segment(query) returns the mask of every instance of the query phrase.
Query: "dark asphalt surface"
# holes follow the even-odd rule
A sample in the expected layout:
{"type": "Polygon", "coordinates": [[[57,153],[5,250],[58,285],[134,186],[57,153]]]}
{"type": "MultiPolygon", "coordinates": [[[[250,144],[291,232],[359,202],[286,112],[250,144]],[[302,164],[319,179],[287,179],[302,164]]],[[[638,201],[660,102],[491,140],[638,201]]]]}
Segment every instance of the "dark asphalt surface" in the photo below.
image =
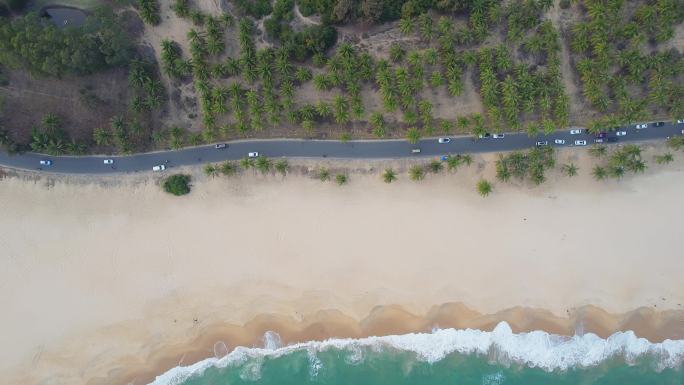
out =
{"type": "MultiPolygon", "coordinates": [[[[504,139],[476,139],[470,136],[451,137],[450,143],[442,144],[437,142],[437,138],[424,139],[414,146],[405,140],[376,140],[343,142],[328,140],[254,140],[229,142],[226,149],[215,149],[213,144],[183,149],[138,154],[127,156],[51,156],[33,153],[10,155],[0,151],[0,165],[13,168],[54,173],[83,174],[110,174],[120,172],[150,172],[155,165],[166,164],[166,172],[173,171],[174,167],[203,164],[228,160],[236,160],[246,157],[248,152],[256,151],[261,155],[271,158],[285,157],[290,158],[389,159],[414,157],[419,158],[427,158],[450,154],[498,152],[530,148],[538,141],[545,140],[553,147],[573,147],[575,140],[587,140],[587,146],[592,145],[596,136],[587,134],[585,129],[580,135],[571,135],[568,129],[547,136],[543,135],[531,138],[524,133],[506,134],[504,139]],[[54,163],[50,166],[41,166],[38,161],[50,159],[54,163]],[[565,145],[557,145],[552,142],[556,139],[565,139],[565,145]],[[114,159],[114,165],[104,165],[103,159],[114,159]],[[412,153],[412,149],[420,148],[420,154],[412,153]]],[[[684,125],[666,121],[665,126],[657,127],[651,122],[646,129],[637,130],[634,125],[620,129],[627,132],[626,136],[619,137],[616,143],[633,142],[661,139],[682,134],[684,125]]],[[[609,132],[607,137],[616,137],[615,132],[609,132]]]]}

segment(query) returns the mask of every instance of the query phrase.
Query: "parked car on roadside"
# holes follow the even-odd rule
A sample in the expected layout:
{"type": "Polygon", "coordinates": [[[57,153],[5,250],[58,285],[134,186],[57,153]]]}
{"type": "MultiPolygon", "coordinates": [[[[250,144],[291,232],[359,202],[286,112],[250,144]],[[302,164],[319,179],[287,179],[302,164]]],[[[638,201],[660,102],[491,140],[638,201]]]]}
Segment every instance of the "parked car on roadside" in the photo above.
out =
{"type": "Polygon", "coordinates": [[[660,127],[665,125],[665,122],[661,121],[657,122],[654,123],[655,127],[660,127]]]}
{"type": "Polygon", "coordinates": [[[500,134],[494,134],[493,133],[492,138],[498,139],[502,139],[506,136],[502,133],[500,134]]]}
{"type": "Polygon", "coordinates": [[[223,149],[227,148],[227,144],[224,143],[220,143],[215,145],[215,149],[223,149]]]}
{"type": "Polygon", "coordinates": [[[607,133],[605,132],[601,132],[596,136],[599,138],[605,138],[607,135],[607,133]]]}
{"type": "Polygon", "coordinates": [[[643,123],[645,124],[638,124],[635,126],[637,130],[638,129],[643,129],[647,128],[647,124],[643,123]]]}
{"type": "Polygon", "coordinates": [[[582,129],[571,129],[569,133],[573,135],[582,134],[582,129]]]}
{"type": "Polygon", "coordinates": [[[546,146],[548,145],[548,141],[537,141],[536,144],[537,147],[546,146]]]}
{"type": "Polygon", "coordinates": [[[605,139],[608,141],[606,142],[613,143],[618,141],[618,137],[609,137],[605,139]]]}
{"type": "Polygon", "coordinates": [[[162,165],[153,166],[153,171],[162,171],[166,169],[166,166],[162,164],[162,165]]]}
{"type": "Polygon", "coordinates": [[[684,124],[684,119],[678,119],[677,122],[677,124],[684,124]]]}
{"type": "Polygon", "coordinates": [[[249,152],[248,155],[249,158],[255,158],[259,156],[259,153],[257,152],[249,152]]]}
{"type": "Polygon", "coordinates": [[[492,137],[490,133],[483,133],[485,134],[481,134],[478,136],[480,140],[481,139],[492,137]]]}
{"type": "Polygon", "coordinates": [[[574,144],[577,146],[583,146],[587,145],[587,141],[585,140],[575,140],[574,144]]]}
{"type": "Polygon", "coordinates": [[[448,143],[450,142],[450,138],[444,137],[438,139],[438,143],[448,143]]]}

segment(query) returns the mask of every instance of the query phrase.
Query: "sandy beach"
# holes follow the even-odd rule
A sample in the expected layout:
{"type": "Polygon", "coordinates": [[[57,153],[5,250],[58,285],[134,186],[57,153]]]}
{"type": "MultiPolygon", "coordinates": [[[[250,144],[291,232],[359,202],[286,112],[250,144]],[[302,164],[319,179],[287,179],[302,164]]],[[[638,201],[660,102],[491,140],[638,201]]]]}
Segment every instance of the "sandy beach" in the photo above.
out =
{"type": "MultiPolygon", "coordinates": [[[[658,150],[648,150],[649,171],[620,181],[595,182],[590,175],[591,159],[576,152],[560,153],[561,163],[570,158],[580,166],[580,175],[572,179],[553,173],[542,187],[496,183],[493,195],[483,199],[475,193],[474,184],[482,176],[493,179],[492,155],[476,158],[476,163],[455,173],[434,174],[415,184],[403,172],[396,184],[383,184],[378,174],[386,165],[354,163],[349,185],[326,184],[297,172],[285,177],[248,173],[234,178],[197,178],[190,196],[179,198],[164,194],[153,179],[139,178],[114,182],[86,183],[77,179],[9,177],[0,181],[0,302],[3,310],[0,345],[8,347],[0,352],[0,377],[3,383],[38,384],[50,377],[53,384],[143,384],[170,367],[226,352],[215,342],[224,341],[229,350],[238,345],[258,345],[265,330],[276,330],[286,343],[311,339],[427,331],[435,327],[492,329],[500,319],[508,321],[515,331],[541,329],[561,335],[590,330],[604,337],[617,330],[631,330],[653,341],[684,338],[684,262],[681,244],[684,186],[684,157],[677,153],[673,164],[660,166],[649,160],[658,150]]],[[[395,167],[406,169],[406,163],[394,163],[395,167]]]]}

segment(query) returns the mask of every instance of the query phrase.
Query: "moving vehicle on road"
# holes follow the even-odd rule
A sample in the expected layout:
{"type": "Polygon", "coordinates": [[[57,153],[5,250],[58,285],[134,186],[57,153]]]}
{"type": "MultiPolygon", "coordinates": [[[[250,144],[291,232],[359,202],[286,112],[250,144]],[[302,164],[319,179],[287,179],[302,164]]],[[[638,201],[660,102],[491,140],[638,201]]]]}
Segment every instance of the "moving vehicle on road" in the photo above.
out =
{"type": "Polygon", "coordinates": [[[546,146],[548,145],[548,141],[537,141],[536,144],[537,147],[546,146]]]}
{"type": "Polygon", "coordinates": [[[607,133],[605,132],[601,132],[596,136],[599,138],[605,138],[607,135],[607,133]]]}
{"type": "Polygon", "coordinates": [[[162,165],[153,166],[153,171],[162,171],[166,169],[166,166],[162,164],[162,165]]]}
{"type": "Polygon", "coordinates": [[[626,131],[617,131],[616,134],[616,136],[626,136],[627,132],[626,134],[626,131]]]}
{"type": "Polygon", "coordinates": [[[678,119],[677,122],[677,124],[684,124],[684,119],[678,119]]]}
{"type": "Polygon", "coordinates": [[[502,133],[500,134],[494,134],[493,133],[492,138],[498,139],[502,139],[506,136],[502,133]]]}
{"type": "Polygon", "coordinates": [[[52,160],[41,160],[39,161],[40,165],[48,166],[52,165],[52,160]]]}
{"type": "Polygon", "coordinates": [[[604,142],[604,138],[597,138],[593,141],[596,143],[602,143],[604,142]]]}
{"type": "Polygon", "coordinates": [[[446,137],[443,137],[438,139],[438,143],[448,143],[450,142],[450,138],[446,137]]]}
{"type": "Polygon", "coordinates": [[[105,165],[110,165],[114,163],[114,160],[112,159],[104,159],[103,162],[105,165]]]}
{"type": "Polygon", "coordinates": [[[215,145],[215,149],[223,149],[227,148],[227,144],[224,143],[220,143],[215,145]]]}
{"type": "Polygon", "coordinates": [[[647,124],[643,123],[645,124],[638,124],[635,126],[637,130],[638,129],[643,129],[647,128],[647,124]]]}
{"type": "Polygon", "coordinates": [[[411,153],[416,154],[421,152],[422,151],[418,148],[413,148],[411,151],[411,153]]]}
{"type": "Polygon", "coordinates": [[[255,158],[259,156],[259,153],[257,152],[249,152],[248,155],[249,158],[255,158]]]}
{"type": "Polygon", "coordinates": [[[569,133],[573,135],[582,134],[582,129],[571,129],[569,133]]]}
{"type": "Polygon", "coordinates": [[[574,144],[577,146],[583,146],[587,145],[587,141],[585,140],[575,140],[574,144]]]}
{"type": "Polygon", "coordinates": [[[613,143],[618,141],[618,137],[609,137],[605,139],[608,141],[606,142],[613,143]]]}
{"type": "Polygon", "coordinates": [[[554,143],[558,145],[563,145],[565,144],[565,140],[563,139],[556,139],[555,138],[554,143]]]}

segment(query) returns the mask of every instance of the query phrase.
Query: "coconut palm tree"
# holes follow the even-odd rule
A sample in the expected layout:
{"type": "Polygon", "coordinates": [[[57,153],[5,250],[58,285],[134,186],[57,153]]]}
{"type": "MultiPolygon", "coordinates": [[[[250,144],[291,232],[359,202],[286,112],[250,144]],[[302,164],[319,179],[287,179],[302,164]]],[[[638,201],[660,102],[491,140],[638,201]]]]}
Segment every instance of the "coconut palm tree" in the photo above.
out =
{"type": "Polygon", "coordinates": [[[324,182],[330,180],[330,173],[328,169],[326,168],[321,168],[317,173],[317,177],[319,180],[324,182]]]}
{"type": "Polygon", "coordinates": [[[596,165],[592,170],[592,173],[593,177],[597,180],[602,180],[606,178],[607,174],[606,170],[604,167],[596,165]]]}
{"type": "Polygon", "coordinates": [[[251,168],[255,166],[255,163],[253,158],[245,157],[241,159],[240,164],[243,169],[247,169],[251,168]]]}
{"type": "Polygon", "coordinates": [[[393,182],[397,180],[397,176],[394,170],[390,168],[389,168],[385,170],[383,174],[383,181],[388,184],[393,182]]]}
{"type": "Polygon", "coordinates": [[[573,177],[577,175],[578,171],[578,170],[577,166],[573,163],[567,163],[569,164],[564,164],[562,167],[562,172],[566,174],[569,177],[573,177]]]}
{"type": "Polygon", "coordinates": [[[487,196],[492,192],[493,188],[492,184],[488,181],[484,179],[481,179],[477,184],[477,190],[479,194],[483,197],[487,196]]]}
{"type": "Polygon", "coordinates": [[[674,159],[672,154],[668,152],[666,153],[661,155],[657,155],[654,157],[657,164],[666,164],[671,163],[674,159]]]}
{"type": "Polygon", "coordinates": [[[335,180],[338,185],[340,185],[340,186],[348,183],[348,179],[347,175],[340,173],[335,176],[335,180]]]}
{"type": "Polygon", "coordinates": [[[472,155],[468,154],[461,154],[463,155],[459,155],[461,162],[467,166],[470,166],[472,163],[473,162],[472,155]]]}
{"type": "Polygon", "coordinates": [[[410,144],[414,144],[414,145],[418,143],[420,139],[420,133],[417,128],[413,127],[407,130],[407,140],[410,144]]]}
{"type": "Polygon", "coordinates": [[[419,165],[414,165],[410,167],[409,172],[409,176],[412,181],[419,181],[423,179],[425,175],[425,172],[423,167],[419,165]]]}
{"type": "Polygon", "coordinates": [[[410,34],[414,31],[415,27],[415,22],[413,18],[401,18],[399,22],[399,28],[402,33],[406,35],[410,34]]]}
{"type": "Polygon", "coordinates": [[[593,156],[600,159],[601,158],[605,157],[607,154],[607,150],[606,146],[600,145],[594,145],[589,149],[589,153],[593,156]]]}
{"type": "Polygon", "coordinates": [[[100,127],[98,127],[93,130],[93,139],[98,146],[106,146],[110,145],[111,141],[111,134],[106,130],[100,127]]]}
{"type": "Polygon", "coordinates": [[[428,169],[433,173],[438,173],[443,170],[443,165],[440,161],[436,160],[432,160],[428,165],[428,169]]]}
{"type": "Polygon", "coordinates": [[[227,176],[231,176],[237,173],[237,169],[236,165],[232,162],[230,161],[226,161],[220,165],[219,169],[222,174],[227,176]]]}
{"type": "Polygon", "coordinates": [[[447,169],[450,171],[456,171],[460,165],[462,161],[460,156],[456,156],[448,155],[446,161],[447,165],[447,169]]]}
{"type": "Polygon", "coordinates": [[[205,165],[203,170],[204,170],[205,175],[213,178],[213,177],[217,176],[219,172],[218,168],[213,164],[209,163],[205,165]]]}
{"type": "Polygon", "coordinates": [[[283,159],[276,162],[274,167],[277,172],[278,172],[284,176],[286,175],[289,169],[289,165],[287,161],[283,159]]]}

